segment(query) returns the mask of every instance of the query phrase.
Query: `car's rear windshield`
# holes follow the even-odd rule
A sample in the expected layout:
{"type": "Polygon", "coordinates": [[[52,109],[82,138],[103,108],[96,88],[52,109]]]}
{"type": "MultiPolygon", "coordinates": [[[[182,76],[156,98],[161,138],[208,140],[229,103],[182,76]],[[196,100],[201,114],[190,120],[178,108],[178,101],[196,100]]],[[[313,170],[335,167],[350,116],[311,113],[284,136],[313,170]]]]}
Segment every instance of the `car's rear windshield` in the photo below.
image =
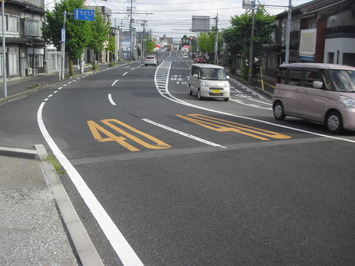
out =
{"type": "Polygon", "coordinates": [[[213,80],[225,80],[227,79],[225,73],[226,72],[222,69],[214,68],[203,68],[201,72],[201,77],[202,79],[213,80]]]}
{"type": "Polygon", "coordinates": [[[355,71],[351,70],[334,70],[334,69],[329,71],[332,81],[330,85],[333,87],[331,88],[337,91],[350,92],[355,92],[355,71]]]}

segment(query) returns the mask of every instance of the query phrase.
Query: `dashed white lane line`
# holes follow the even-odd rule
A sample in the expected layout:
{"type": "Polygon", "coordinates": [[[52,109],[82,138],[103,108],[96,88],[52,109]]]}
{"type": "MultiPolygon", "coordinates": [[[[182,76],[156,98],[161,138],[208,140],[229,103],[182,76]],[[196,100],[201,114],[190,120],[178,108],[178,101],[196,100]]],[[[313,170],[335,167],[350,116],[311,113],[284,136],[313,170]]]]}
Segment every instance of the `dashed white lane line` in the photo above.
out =
{"type": "Polygon", "coordinates": [[[119,80],[118,79],[114,81],[111,86],[114,86],[119,80]]]}
{"type": "Polygon", "coordinates": [[[118,105],[113,101],[112,96],[111,94],[110,94],[108,94],[108,98],[110,103],[113,105],[118,105]]]}
{"type": "Polygon", "coordinates": [[[175,133],[189,138],[200,142],[214,147],[226,148],[226,147],[216,143],[203,139],[198,137],[181,131],[167,126],[161,124],[146,118],[143,119],[143,121],[147,122],[156,126],[164,129],[175,133]]]}

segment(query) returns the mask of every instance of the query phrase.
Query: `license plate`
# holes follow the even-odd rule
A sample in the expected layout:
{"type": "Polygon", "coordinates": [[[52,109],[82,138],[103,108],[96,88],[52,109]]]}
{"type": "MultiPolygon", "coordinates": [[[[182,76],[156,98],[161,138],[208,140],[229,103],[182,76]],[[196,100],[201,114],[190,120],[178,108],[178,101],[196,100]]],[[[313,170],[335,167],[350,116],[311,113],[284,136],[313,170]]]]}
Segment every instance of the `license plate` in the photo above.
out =
{"type": "Polygon", "coordinates": [[[220,90],[212,90],[213,95],[214,94],[216,94],[220,93],[220,90]]]}

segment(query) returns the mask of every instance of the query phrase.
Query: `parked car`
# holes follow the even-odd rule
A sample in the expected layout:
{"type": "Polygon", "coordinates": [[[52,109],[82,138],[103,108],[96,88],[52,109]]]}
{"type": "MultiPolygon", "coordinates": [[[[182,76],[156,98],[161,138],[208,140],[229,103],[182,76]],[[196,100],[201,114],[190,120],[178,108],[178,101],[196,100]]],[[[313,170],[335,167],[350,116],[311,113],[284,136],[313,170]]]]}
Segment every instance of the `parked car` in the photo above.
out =
{"type": "Polygon", "coordinates": [[[158,60],[157,62],[157,57],[154,55],[148,55],[145,60],[145,66],[152,65],[153,65],[157,66],[158,60]]]}
{"type": "Polygon", "coordinates": [[[286,116],[292,116],[318,122],[325,124],[329,132],[338,133],[344,129],[355,130],[355,67],[331,64],[313,63],[294,63],[292,64],[282,64],[279,68],[275,89],[273,95],[273,111],[275,119],[280,120],[284,120],[286,116]]]}
{"type": "Polygon", "coordinates": [[[192,64],[188,87],[189,89],[189,95],[196,93],[199,100],[203,99],[204,97],[209,98],[221,98],[225,101],[228,101],[230,96],[230,85],[228,79],[230,77],[226,76],[224,68],[220,66],[211,64],[192,64]]]}
{"type": "Polygon", "coordinates": [[[206,58],[203,56],[197,56],[194,58],[194,62],[197,63],[205,63],[206,62],[206,58]]]}

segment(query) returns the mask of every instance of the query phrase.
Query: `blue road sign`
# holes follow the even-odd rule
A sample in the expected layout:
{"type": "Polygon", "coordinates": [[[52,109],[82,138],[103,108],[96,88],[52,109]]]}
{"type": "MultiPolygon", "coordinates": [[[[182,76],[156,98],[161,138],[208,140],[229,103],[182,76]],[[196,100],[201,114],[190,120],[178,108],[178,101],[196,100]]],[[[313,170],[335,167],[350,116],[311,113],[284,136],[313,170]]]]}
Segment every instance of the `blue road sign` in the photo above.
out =
{"type": "Polygon", "coordinates": [[[95,14],[94,10],[82,9],[74,9],[74,19],[77,20],[93,21],[94,19],[95,14]]]}

